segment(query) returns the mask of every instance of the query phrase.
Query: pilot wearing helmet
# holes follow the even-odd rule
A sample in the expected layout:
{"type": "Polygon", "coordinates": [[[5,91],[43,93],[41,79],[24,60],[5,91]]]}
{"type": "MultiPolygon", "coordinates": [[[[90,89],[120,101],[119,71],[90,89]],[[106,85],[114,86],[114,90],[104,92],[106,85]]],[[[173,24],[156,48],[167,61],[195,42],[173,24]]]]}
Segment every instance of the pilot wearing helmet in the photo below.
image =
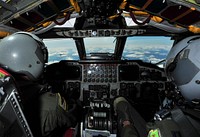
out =
{"type": "Polygon", "coordinates": [[[165,70],[167,77],[177,86],[178,90],[183,98],[183,103],[174,106],[169,109],[164,109],[155,114],[155,121],[146,123],[142,120],[141,116],[137,114],[137,112],[124,97],[119,97],[114,100],[114,108],[118,118],[118,123],[121,127],[118,128],[120,132],[119,136],[124,137],[159,137],[200,137],[200,36],[192,36],[184,39],[180,41],[175,45],[171,49],[166,59],[165,70]],[[142,129],[146,125],[148,136],[142,129]]]}
{"type": "Polygon", "coordinates": [[[178,87],[180,89],[181,93],[186,100],[190,101],[198,99],[199,101],[200,97],[200,70],[200,36],[192,36],[187,38],[186,38],[175,45],[170,51],[166,59],[166,65],[165,67],[166,73],[169,79],[175,82],[175,83],[178,87]]]}
{"type": "MultiPolygon", "coordinates": [[[[63,98],[57,93],[52,93],[49,86],[44,85],[40,85],[38,81],[42,75],[44,70],[44,66],[48,59],[48,52],[42,40],[35,35],[30,33],[22,32],[18,32],[13,34],[2,39],[0,43],[0,67],[3,68],[11,74],[14,78],[19,89],[19,93],[22,99],[24,113],[30,127],[33,133],[33,135],[38,137],[43,136],[54,136],[55,133],[57,137],[59,134],[55,131],[62,128],[65,129],[73,126],[76,122],[76,118],[72,115],[66,112],[66,106],[65,101],[61,101],[63,98]],[[65,102],[61,103],[58,102],[65,102]]],[[[59,133],[64,133],[60,130],[59,130],[59,133]]]]}
{"type": "Polygon", "coordinates": [[[200,35],[195,35],[197,36],[192,36],[184,38],[173,46],[170,51],[166,59],[165,70],[167,77],[171,81],[176,85],[179,92],[182,97],[182,103],[176,105],[172,110],[168,111],[169,116],[165,119],[170,119],[170,123],[166,125],[165,121],[169,122],[169,120],[163,120],[156,123],[159,127],[164,128],[163,133],[173,133],[174,136],[188,137],[188,136],[192,137],[196,137],[200,136],[200,80],[200,35]],[[166,128],[169,129],[167,132],[166,128]]]}

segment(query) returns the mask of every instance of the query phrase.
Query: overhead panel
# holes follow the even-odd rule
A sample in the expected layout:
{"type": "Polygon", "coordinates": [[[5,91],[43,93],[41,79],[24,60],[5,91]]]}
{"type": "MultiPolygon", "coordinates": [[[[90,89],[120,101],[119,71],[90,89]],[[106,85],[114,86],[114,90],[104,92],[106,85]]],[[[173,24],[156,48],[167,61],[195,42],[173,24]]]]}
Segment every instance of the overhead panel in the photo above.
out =
{"type": "Polygon", "coordinates": [[[167,3],[165,2],[162,1],[164,0],[130,0],[130,3],[135,6],[138,7],[143,10],[146,10],[151,13],[157,13],[161,12],[165,7],[166,9],[167,3]]]}
{"type": "Polygon", "coordinates": [[[174,22],[178,22],[176,23],[180,24],[184,26],[187,26],[195,23],[199,21],[200,21],[200,12],[198,11],[194,8],[187,7],[182,5],[181,6],[179,5],[174,5],[169,7],[161,13],[161,16],[167,19],[169,19],[169,21],[174,22]]]}
{"type": "Polygon", "coordinates": [[[57,6],[60,11],[64,10],[69,7],[71,6],[68,1],[69,0],[52,0],[53,2],[56,6],[56,8],[57,6]]]}
{"type": "Polygon", "coordinates": [[[36,29],[42,24],[46,22],[46,21],[53,20],[61,13],[64,11],[68,11],[67,10],[70,6],[69,2],[66,0],[47,0],[49,1],[43,0],[16,0],[14,1],[0,1],[0,23],[1,23],[10,27],[11,27],[15,28],[19,30],[26,31],[30,29],[36,29]]]}
{"type": "Polygon", "coordinates": [[[21,17],[25,18],[25,19],[30,21],[31,22],[35,24],[42,21],[43,20],[45,19],[41,16],[41,15],[34,11],[28,11],[28,12],[21,14],[21,17]]]}
{"type": "Polygon", "coordinates": [[[34,10],[36,10],[37,11],[45,17],[48,18],[46,17],[50,17],[56,14],[56,13],[50,6],[46,1],[45,3],[43,3],[37,6],[34,10]]]}
{"type": "Polygon", "coordinates": [[[143,10],[153,15],[155,15],[167,20],[172,23],[174,23],[180,25],[184,27],[195,24],[195,23],[200,22],[200,4],[198,4],[194,2],[192,3],[188,1],[184,0],[130,0],[130,4],[137,7],[142,10],[143,10]]]}
{"type": "Polygon", "coordinates": [[[5,24],[8,26],[12,26],[11,27],[21,30],[24,30],[30,27],[30,26],[16,19],[12,19],[12,20],[5,24]]]}
{"type": "Polygon", "coordinates": [[[3,0],[5,1],[0,1],[0,21],[10,18],[11,16],[19,11],[32,4],[35,2],[37,2],[37,0],[3,0]]]}
{"type": "Polygon", "coordinates": [[[197,22],[199,22],[200,24],[200,12],[195,10],[196,11],[194,11],[190,13],[185,16],[183,17],[185,18],[181,18],[177,20],[178,23],[188,25],[188,26],[197,22]]]}

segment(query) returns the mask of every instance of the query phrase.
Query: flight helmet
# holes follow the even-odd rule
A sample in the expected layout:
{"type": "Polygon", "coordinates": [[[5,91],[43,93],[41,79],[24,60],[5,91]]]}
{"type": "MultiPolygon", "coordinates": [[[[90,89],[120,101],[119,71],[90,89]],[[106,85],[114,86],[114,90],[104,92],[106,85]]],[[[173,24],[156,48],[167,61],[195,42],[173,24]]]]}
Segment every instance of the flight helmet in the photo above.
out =
{"type": "Polygon", "coordinates": [[[30,33],[24,32],[18,32],[3,38],[0,42],[0,66],[10,71],[11,72],[18,74],[22,74],[28,77],[28,79],[33,80],[37,80],[40,76],[43,71],[45,63],[48,61],[48,52],[42,40],[40,39],[35,35],[30,33]]]}
{"type": "Polygon", "coordinates": [[[171,79],[176,84],[184,98],[189,101],[191,101],[194,99],[200,99],[200,35],[198,36],[191,36],[184,39],[179,42],[172,47],[166,59],[165,70],[166,73],[169,79],[171,79]]]}

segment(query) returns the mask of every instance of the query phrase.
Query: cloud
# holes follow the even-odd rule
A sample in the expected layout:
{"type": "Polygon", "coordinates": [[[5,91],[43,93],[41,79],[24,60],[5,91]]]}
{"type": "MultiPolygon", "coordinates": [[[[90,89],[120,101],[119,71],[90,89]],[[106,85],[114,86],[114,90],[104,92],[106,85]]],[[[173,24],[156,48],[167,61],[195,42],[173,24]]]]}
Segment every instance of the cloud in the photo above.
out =
{"type": "Polygon", "coordinates": [[[139,58],[144,57],[144,54],[140,53],[142,54],[126,54],[125,58],[126,57],[133,58],[139,58]]]}
{"type": "Polygon", "coordinates": [[[66,57],[66,60],[73,60],[75,58],[70,57],[66,57]]]}
{"type": "Polygon", "coordinates": [[[78,56],[78,52],[74,53],[73,52],[72,56],[78,56]]]}
{"type": "Polygon", "coordinates": [[[150,57],[148,61],[152,63],[156,63],[164,59],[153,58],[155,57],[150,57]]]}

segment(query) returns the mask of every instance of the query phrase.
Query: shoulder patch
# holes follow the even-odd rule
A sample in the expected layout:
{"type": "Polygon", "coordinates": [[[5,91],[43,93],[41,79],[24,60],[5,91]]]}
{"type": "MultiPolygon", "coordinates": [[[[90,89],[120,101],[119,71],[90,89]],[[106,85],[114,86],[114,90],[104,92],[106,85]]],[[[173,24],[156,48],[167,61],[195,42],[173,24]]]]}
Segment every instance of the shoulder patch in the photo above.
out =
{"type": "Polygon", "coordinates": [[[154,130],[150,130],[148,134],[148,137],[161,137],[160,130],[158,129],[152,129],[154,130]]]}

